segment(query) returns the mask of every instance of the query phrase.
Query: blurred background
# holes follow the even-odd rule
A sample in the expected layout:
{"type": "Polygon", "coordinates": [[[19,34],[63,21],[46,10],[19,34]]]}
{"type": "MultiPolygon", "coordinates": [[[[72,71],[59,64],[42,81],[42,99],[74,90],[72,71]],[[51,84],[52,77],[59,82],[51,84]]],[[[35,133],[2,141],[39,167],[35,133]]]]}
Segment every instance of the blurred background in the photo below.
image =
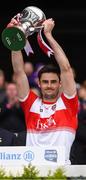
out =
{"type": "MultiPolygon", "coordinates": [[[[3,5],[0,5],[0,35],[4,29],[9,22],[12,17],[21,11],[28,6],[36,6],[43,10],[46,16],[46,18],[50,18],[52,17],[55,21],[56,24],[54,30],[53,29],[53,34],[56,40],[57,40],[64,50],[71,64],[75,70],[76,72],[76,81],[80,83],[86,79],[86,9],[85,2],[81,1],[80,2],[76,1],[68,1],[64,0],[56,1],[41,1],[43,0],[38,1],[34,0],[35,1],[27,0],[14,0],[10,2],[8,1],[3,0],[3,5]]],[[[34,51],[34,56],[29,57],[28,58],[24,52],[24,60],[27,61],[31,61],[34,65],[39,62],[45,63],[51,61],[46,55],[42,52],[37,43],[36,34],[34,34],[28,38],[31,44],[34,51]]],[[[11,75],[13,70],[12,69],[10,57],[10,50],[7,49],[2,43],[1,37],[0,39],[0,69],[4,70],[7,81],[10,81],[11,75]]]]}

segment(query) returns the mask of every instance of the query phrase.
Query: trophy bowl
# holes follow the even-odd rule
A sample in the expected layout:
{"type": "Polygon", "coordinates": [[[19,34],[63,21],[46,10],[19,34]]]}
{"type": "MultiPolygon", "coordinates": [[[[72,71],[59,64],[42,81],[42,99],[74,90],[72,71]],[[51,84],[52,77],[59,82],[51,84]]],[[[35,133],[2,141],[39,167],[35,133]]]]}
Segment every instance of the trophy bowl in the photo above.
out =
{"type": "MultiPolygon", "coordinates": [[[[20,15],[18,20],[19,24],[18,25],[14,25],[10,27],[10,26],[5,28],[2,32],[2,41],[3,43],[8,49],[16,51],[23,49],[26,44],[26,41],[28,37],[29,36],[36,32],[39,32],[40,29],[44,27],[42,25],[43,21],[47,18],[46,17],[43,11],[37,7],[33,6],[30,6],[26,8],[20,13],[19,13],[20,15]]],[[[16,18],[17,21],[17,15],[13,17],[16,18]]]]}

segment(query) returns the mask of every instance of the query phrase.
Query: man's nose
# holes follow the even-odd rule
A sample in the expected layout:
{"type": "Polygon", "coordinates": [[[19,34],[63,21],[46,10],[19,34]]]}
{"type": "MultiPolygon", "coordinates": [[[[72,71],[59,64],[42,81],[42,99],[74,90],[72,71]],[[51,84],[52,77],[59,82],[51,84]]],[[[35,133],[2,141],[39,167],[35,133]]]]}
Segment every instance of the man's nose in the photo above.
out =
{"type": "Polygon", "coordinates": [[[48,82],[48,87],[51,87],[51,82],[48,82]]]}

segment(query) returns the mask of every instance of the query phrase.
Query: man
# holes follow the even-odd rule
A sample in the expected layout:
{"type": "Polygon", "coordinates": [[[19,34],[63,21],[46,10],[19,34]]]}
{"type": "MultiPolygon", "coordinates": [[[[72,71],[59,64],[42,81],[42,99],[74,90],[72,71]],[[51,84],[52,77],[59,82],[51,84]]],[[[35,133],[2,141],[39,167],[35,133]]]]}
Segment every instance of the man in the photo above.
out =
{"type": "Polygon", "coordinates": [[[8,84],[7,82],[6,89],[6,97],[2,103],[0,105],[1,110],[0,113],[0,128],[4,129],[2,130],[4,131],[0,131],[0,137],[2,137],[2,143],[0,143],[0,145],[1,145],[5,144],[7,147],[8,143],[10,145],[15,145],[15,146],[17,145],[22,146],[27,144],[25,144],[26,134],[26,128],[24,114],[21,107],[20,106],[19,100],[17,96],[17,91],[16,84],[13,82],[9,82],[8,84]],[[12,142],[11,144],[11,140],[12,138],[12,142]],[[6,132],[6,133],[3,132],[7,131],[6,132]],[[22,139],[22,141],[20,140],[22,139]],[[22,135],[22,138],[21,137],[22,135]]]}
{"type": "Polygon", "coordinates": [[[1,69],[0,70],[0,105],[2,103],[5,98],[6,95],[5,90],[6,84],[4,71],[1,69]]]}
{"type": "Polygon", "coordinates": [[[60,145],[65,146],[66,150],[65,161],[65,163],[69,163],[69,159],[71,146],[74,140],[77,126],[77,121],[78,101],[76,89],[76,83],[75,83],[72,70],[68,60],[65,54],[60,46],[53,37],[52,35],[52,31],[54,27],[54,22],[52,18],[48,19],[43,22],[45,36],[54,52],[54,56],[60,68],[61,74],[61,82],[58,75],[57,70],[50,67],[44,67],[40,70],[38,75],[39,77],[39,86],[41,90],[42,98],[37,97],[32,91],[31,93],[29,86],[27,78],[24,69],[22,53],[20,51],[14,52],[12,52],[12,63],[16,79],[16,82],[18,91],[18,95],[21,102],[21,105],[25,114],[26,123],[27,129],[27,138],[26,143],[29,147],[29,145],[33,146],[35,145],[40,146],[47,145],[58,146],[60,145]],[[63,91],[60,96],[59,89],[61,85],[63,91]]]}

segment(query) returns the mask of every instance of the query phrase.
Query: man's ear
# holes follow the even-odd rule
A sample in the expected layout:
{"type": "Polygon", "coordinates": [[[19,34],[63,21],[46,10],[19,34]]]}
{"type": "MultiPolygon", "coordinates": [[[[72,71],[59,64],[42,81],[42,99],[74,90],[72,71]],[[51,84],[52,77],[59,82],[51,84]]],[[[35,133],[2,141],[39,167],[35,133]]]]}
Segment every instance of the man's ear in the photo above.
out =
{"type": "Polygon", "coordinates": [[[38,78],[37,83],[37,84],[40,89],[40,82],[38,78]]]}
{"type": "Polygon", "coordinates": [[[63,89],[62,84],[60,79],[59,88],[59,96],[63,91],[63,89]]]}
{"type": "Polygon", "coordinates": [[[61,80],[60,79],[59,86],[60,88],[62,85],[61,80]]]}

